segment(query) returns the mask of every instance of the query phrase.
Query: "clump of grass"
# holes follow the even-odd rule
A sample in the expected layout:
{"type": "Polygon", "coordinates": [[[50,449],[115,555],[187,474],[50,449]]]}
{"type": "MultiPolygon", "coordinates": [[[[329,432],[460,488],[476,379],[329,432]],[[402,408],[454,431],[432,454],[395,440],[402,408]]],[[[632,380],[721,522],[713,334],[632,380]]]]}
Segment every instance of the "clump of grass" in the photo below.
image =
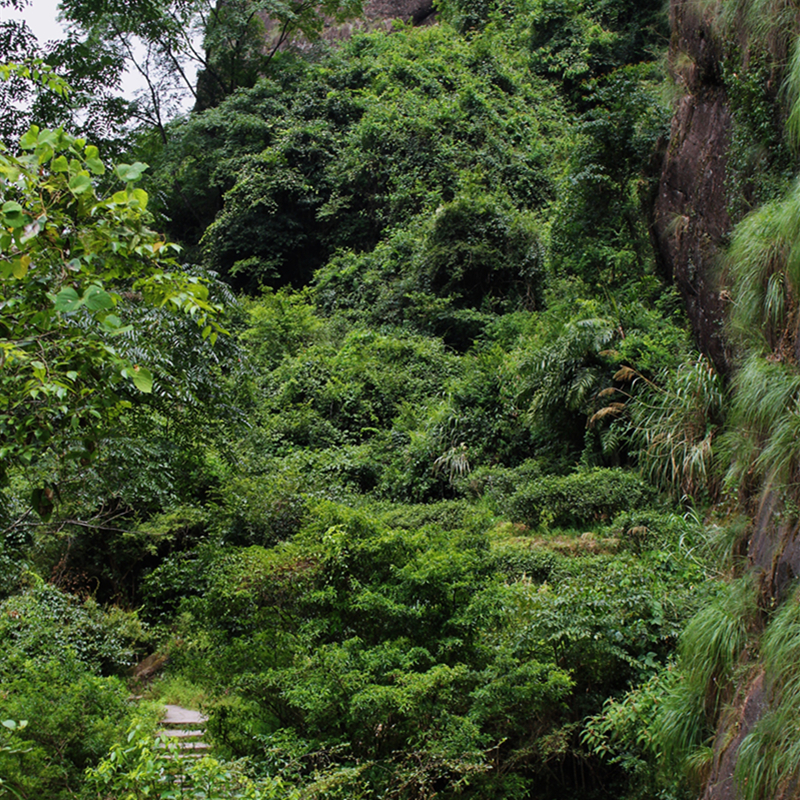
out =
{"type": "Polygon", "coordinates": [[[770,707],[740,745],[735,774],[743,800],[758,800],[765,797],[783,797],[790,787],[796,788],[800,779],[800,587],[790,599],[785,602],[766,630],[762,640],[761,651],[768,681],[767,689],[770,707]]]}
{"type": "MultiPolygon", "coordinates": [[[[709,360],[700,354],[696,359],[683,363],[662,388],[646,380],[643,390],[631,406],[633,426],[641,445],[640,462],[644,474],[655,484],[679,497],[683,496],[696,498],[707,492],[713,498],[717,488],[716,473],[714,469],[714,441],[724,416],[725,395],[720,377],[709,360]]],[[[635,373],[634,382],[644,380],[641,375],[635,373]]],[[[622,379],[629,377],[621,370],[617,375],[622,379]]]]}
{"type": "Polygon", "coordinates": [[[725,697],[730,692],[735,672],[749,641],[749,628],[756,614],[756,592],[749,578],[732,582],[708,605],[696,614],[686,628],[681,639],[679,677],[666,697],[659,716],[661,744],[666,761],[696,775],[704,772],[699,767],[707,762],[707,753],[725,697]]]}
{"type": "Polygon", "coordinates": [[[163,704],[172,704],[194,709],[199,708],[205,704],[208,698],[205,689],[189,681],[179,674],[169,674],[160,677],[153,681],[148,688],[148,698],[163,704]]]}

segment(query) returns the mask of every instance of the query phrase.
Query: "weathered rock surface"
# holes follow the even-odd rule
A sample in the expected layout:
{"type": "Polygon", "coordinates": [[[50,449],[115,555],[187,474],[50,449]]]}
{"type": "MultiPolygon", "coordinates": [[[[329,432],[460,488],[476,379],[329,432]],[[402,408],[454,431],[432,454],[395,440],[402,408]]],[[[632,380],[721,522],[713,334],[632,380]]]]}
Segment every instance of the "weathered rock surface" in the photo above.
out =
{"type": "Polygon", "coordinates": [[[723,373],[729,365],[729,356],[723,336],[724,301],[715,277],[719,248],[731,226],[727,211],[725,175],[732,119],[719,72],[719,54],[708,23],[688,0],[672,0],[670,9],[672,33],[670,52],[671,67],[677,84],[684,91],[673,118],[670,142],[664,163],[654,210],[654,232],[659,260],[663,271],[673,279],[685,303],[697,345],[723,373]]]}
{"type": "Polygon", "coordinates": [[[761,589],[763,596],[779,604],[786,598],[792,583],[800,574],[800,527],[795,520],[780,522],[782,518],[780,500],[774,492],[769,492],[763,497],[756,516],[754,528],[750,538],[748,554],[751,567],[759,571],[761,578],[761,589]]]}
{"type": "MultiPolygon", "coordinates": [[[[723,331],[726,299],[716,279],[719,254],[732,225],[727,210],[726,169],[733,122],[720,71],[722,54],[709,23],[692,0],[670,0],[672,35],[669,58],[676,83],[684,93],[677,104],[654,212],[654,231],[661,268],[673,279],[684,300],[698,346],[724,373],[731,367],[731,356],[723,331]]],[[[793,580],[800,575],[800,525],[783,512],[782,501],[775,492],[766,491],[760,498],[746,546],[749,567],[758,577],[763,607],[772,607],[786,599],[793,580]]],[[[734,777],[740,744],[769,708],[771,677],[756,661],[752,662],[718,723],[711,770],[702,796],[703,800],[737,800],[741,796],[734,777]]],[[[795,346],[800,345],[800,338],[795,331],[795,346]]]]}
{"type": "Polygon", "coordinates": [[[168,658],[165,654],[158,653],[154,653],[144,659],[133,668],[133,677],[138,681],[147,681],[155,675],[166,665],[168,658]]]}
{"type": "Polygon", "coordinates": [[[432,0],[368,0],[365,4],[365,15],[368,20],[398,20],[419,25],[431,21],[435,14],[432,0]]]}
{"type": "MultiPolygon", "coordinates": [[[[362,18],[353,19],[339,24],[331,20],[325,27],[322,34],[322,39],[328,42],[345,41],[360,31],[381,30],[390,31],[395,21],[416,25],[426,25],[435,22],[436,12],[433,6],[433,0],[365,0],[363,7],[364,11],[362,18]]],[[[301,38],[295,38],[286,44],[301,50],[312,47],[307,41],[301,38]]],[[[276,34],[274,23],[266,16],[264,20],[268,38],[276,34]]]]}
{"type": "Polygon", "coordinates": [[[742,687],[740,695],[735,699],[730,711],[717,733],[714,744],[714,757],[711,774],[703,800],[732,800],[738,796],[734,776],[734,772],[739,745],[761,716],[766,706],[766,696],[763,672],[759,672],[748,684],[742,687]]]}

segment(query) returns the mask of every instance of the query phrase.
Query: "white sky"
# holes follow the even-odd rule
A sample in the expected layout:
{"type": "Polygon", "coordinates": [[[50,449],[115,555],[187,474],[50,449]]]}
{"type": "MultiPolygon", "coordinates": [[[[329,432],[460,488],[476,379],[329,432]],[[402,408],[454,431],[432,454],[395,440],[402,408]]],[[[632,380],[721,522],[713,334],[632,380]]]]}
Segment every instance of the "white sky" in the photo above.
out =
{"type": "Polygon", "coordinates": [[[56,19],[57,13],[57,0],[33,0],[30,7],[26,8],[21,14],[12,9],[3,9],[3,15],[9,18],[24,18],[41,43],[50,40],[63,38],[63,32],[56,19]]]}

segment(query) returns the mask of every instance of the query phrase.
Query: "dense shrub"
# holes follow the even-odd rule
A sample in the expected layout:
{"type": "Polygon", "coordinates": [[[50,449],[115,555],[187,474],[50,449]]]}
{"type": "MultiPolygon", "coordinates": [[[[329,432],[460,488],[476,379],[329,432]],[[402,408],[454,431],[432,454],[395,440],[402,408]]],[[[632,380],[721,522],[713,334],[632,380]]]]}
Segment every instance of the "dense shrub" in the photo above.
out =
{"type": "Polygon", "coordinates": [[[143,632],[134,615],[115,610],[105,611],[91,601],[81,602],[49,586],[42,586],[9,598],[0,605],[0,712],[4,719],[29,722],[11,733],[9,743],[0,742],[0,771],[6,786],[26,797],[46,797],[58,800],[74,797],[82,786],[84,769],[98,762],[112,744],[121,738],[133,712],[125,682],[115,675],[131,665],[143,632]]]}
{"type": "MultiPolygon", "coordinates": [[[[175,138],[166,150],[160,170],[170,175],[166,195],[176,228],[172,233],[194,245],[201,236],[207,264],[238,286],[254,291],[262,284],[305,284],[339,247],[359,253],[371,251],[386,233],[422,213],[427,217],[470,187],[482,194],[502,184],[509,197],[505,207],[472,208],[471,217],[478,223],[471,250],[526,254],[530,232],[516,209],[539,207],[553,198],[555,168],[546,143],[564,137],[565,123],[558,95],[542,80],[531,81],[523,55],[490,32],[467,41],[445,25],[399,31],[390,37],[379,34],[357,36],[316,64],[287,63],[287,71],[232,96],[218,106],[174,127],[175,138]]],[[[452,217],[464,203],[458,200],[447,217],[452,217]]]]}
{"type": "Polygon", "coordinates": [[[534,526],[580,527],[599,523],[609,520],[619,511],[639,508],[652,503],[655,498],[655,491],[634,473],[616,469],[595,468],[590,470],[584,470],[565,476],[549,476],[540,478],[519,488],[508,500],[508,510],[512,519],[534,526]]]}

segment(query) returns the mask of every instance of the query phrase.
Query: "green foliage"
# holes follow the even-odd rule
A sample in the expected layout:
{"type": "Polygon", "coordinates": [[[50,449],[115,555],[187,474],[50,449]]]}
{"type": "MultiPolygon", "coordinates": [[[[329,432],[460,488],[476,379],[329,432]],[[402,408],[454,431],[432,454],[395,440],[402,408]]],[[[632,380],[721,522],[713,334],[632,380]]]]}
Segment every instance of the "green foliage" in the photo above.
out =
{"type": "Polygon", "coordinates": [[[798,708],[798,657],[800,653],[798,635],[798,597],[796,592],[789,597],[768,625],[761,640],[761,653],[767,677],[766,695],[768,699],[767,710],[740,743],[735,776],[739,790],[745,800],[768,796],[780,796],[798,780],[798,745],[797,732],[798,708]]]}
{"type": "Polygon", "coordinates": [[[659,47],[658,37],[666,32],[662,4],[653,0],[641,3],[612,0],[570,2],[566,0],[533,0],[524,23],[529,26],[529,41],[532,68],[539,73],[563,82],[567,90],[574,90],[584,81],[608,72],[627,63],[637,63],[649,55],[653,46],[659,47]]]}
{"type": "MultiPolygon", "coordinates": [[[[96,49],[69,38],[39,43],[25,19],[3,19],[0,28],[0,107],[4,118],[0,126],[0,141],[17,142],[35,121],[39,126],[54,129],[61,127],[82,135],[87,134],[95,144],[102,144],[104,151],[118,154],[128,137],[128,128],[132,115],[132,103],[114,95],[122,73],[120,65],[98,53],[96,49]]],[[[28,5],[28,0],[23,0],[20,7],[28,5]]]]}
{"type": "Polygon", "coordinates": [[[737,226],[726,261],[732,284],[732,293],[737,298],[731,322],[734,333],[748,346],[762,350],[777,348],[787,320],[789,297],[796,296],[798,289],[800,254],[797,250],[797,205],[800,200],[800,184],[795,183],[784,198],[766,204],[745,219],[737,226]]]}
{"type": "Polygon", "coordinates": [[[223,528],[226,543],[241,545],[250,544],[269,545],[289,538],[298,531],[307,511],[307,503],[303,494],[304,476],[285,461],[280,468],[259,477],[235,476],[227,482],[224,491],[225,506],[220,510],[222,518],[216,523],[223,528]]]}
{"type": "Polygon", "coordinates": [[[749,630],[755,614],[755,594],[751,581],[742,579],[726,586],[715,599],[692,618],[681,636],[679,673],[669,688],[658,715],[659,743],[667,762],[689,772],[697,755],[705,753],[713,737],[723,704],[730,696],[736,669],[749,641],[749,630]]]}
{"type": "MultiPolygon", "coordinates": [[[[543,82],[530,83],[522,60],[493,33],[465,41],[443,26],[356,37],[320,64],[307,67],[286,102],[288,107],[265,133],[261,150],[214,164],[215,184],[227,190],[222,211],[204,235],[207,264],[250,290],[266,282],[302,284],[339,247],[371,251],[382,235],[418,214],[430,218],[437,208],[469,190],[478,199],[502,183],[513,206],[536,207],[552,197],[555,166],[548,154],[548,143],[563,138],[564,118],[558,98],[543,82]],[[423,66],[417,56],[422,48],[427,55],[423,66]],[[536,104],[539,110],[535,116],[528,110],[536,104]]],[[[241,112],[242,98],[234,98],[214,112],[223,151],[254,126],[241,112]]],[[[488,246],[510,255],[531,237],[525,230],[514,232],[512,223],[510,234],[498,235],[487,228],[488,246]]],[[[201,154],[192,147],[192,155],[170,168],[177,174],[200,168],[199,159],[215,159],[214,149],[201,154]]],[[[500,199],[497,210],[476,208],[470,213],[491,227],[491,215],[509,217],[508,204],[500,199]]],[[[252,90],[256,104],[276,94],[261,84],[252,90]]]]}
{"type": "Polygon", "coordinates": [[[421,286],[428,286],[438,296],[452,296],[459,306],[487,309],[507,302],[509,297],[523,297],[528,308],[537,308],[543,303],[544,251],[539,232],[533,222],[502,206],[494,196],[486,195],[460,194],[450,203],[439,207],[428,226],[419,259],[422,275],[421,286]]]}
{"type": "Polygon", "coordinates": [[[251,778],[244,763],[220,761],[208,756],[197,759],[180,758],[177,745],[172,738],[153,737],[139,722],[134,722],[128,731],[126,742],[113,745],[106,758],[88,772],[88,784],[94,791],[91,795],[99,799],[112,796],[121,800],[139,800],[143,798],[157,798],[165,800],[179,796],[188,800],[291,800],[299,796],[279,778],[251,778]]]}
{"type": "Polygon", "coordinates": [[[691,605],[690,583],[701,573],[681,555],[653,558],[644,566],[634,558],[584,557],[575,561],[498,532],[488,539],[482,534],[491,517],[474,515],[465,503],[352,509],[337,504],[316,502],[310,508],[298,535],[272,548],[204,550],[201,565],[185,562],[184,579],[173,578],[177,596],[199,575],[200,596],[185,597],[179,606],[179,635],[170,662],[190,680],[214,687],[209,728],[223,752],[260,759],[271,771],[312,792],[322,785],[341,786],[347,796],[424,795],[434,790],[453,797],[464,791],[500,798],[538,781],[546,796],[560,796],[568,785],[551,773],[548,764],[581,760],[578,720],[606,696],[649,673],[673,646],[682,616],[691,605]]]}
{"type": "Polygon", "coordinates": [[[668,136],[669,110],[660,94],[661,71],[657,65],[647,62],[618,69],[583,86],[585,108],[578,121],[575,142],[556,208],[551,241],[553,267],[560,273],[578,276],[591,286],[607,288],[622,286],[655,269],[648,224],[660,172],[660,162],[656,153],[668,136]]]}
{"type": "Polygon", "coordinates": [[[166,127],[168,120],[180,110],[181,101],[190,93],[199,109],[213,106],[239,88],[251,86],[268,67],[278,48],[293,36],[318,39],[326,19],[342,20],[359,14],[362,6],[357,0],[286,3],[266,0],[250,3],[236,0],[221,5],[210,0],[193,0],[189,2],[153,2],[132,7],[124,2],[76,2],[65,0],[61,12],[71,25],[76,42],[71,47],[85,49],[84,59],[97,70],[100,65],[112,70],[114,86],[125,69],[134,69],[146,85],[133,105],[133,114],[157,130],[164,144],[168,139],[166,127]],[[274,20],[272,41],[266,44],[265,16],[274,20]],[[193,75],[199,71],[196,83],[193,75]]]}
{"type": "Polygon", "coordinates": [[[727,192],[729,197],[728,212],[733,220],[739,220],[748,212],[767,202],[777,199],[782,195],[792,174],[792,158],[784,133],[784,111],[774,93],[775,75],[765,56],[758,58],[751,55],[745,59],[736,52],[722,64],[726,91],[733,116],[733,123],[726,175],[727,192]]]}
{"type": "Polygon", "coordinates": [[[434,394],[455,367],[454,359],[445,351],[440,341],[397,331],[382,333],[359,327],[346,333],[339,343],[321,342],[300,352],[293,358],[286,358],[266,379],[265,394],[269,410],[281,414],[275,420],[283,429],[278,428],[272,435],[312,447],[331,443],[302,437],[305,425],[292,432],[292,417],[290,412],[326,421],[333,429],[330,434],[336,443],[344,441],[359,442],[371,437],[381,428],[387,427],[405,403],[419,402],[422,398],[434,394]]]}
{"type": "Polygon", "coordinates": [[[169,254],[173,248],[146,227],[148,194],[134,186],[146,165],[118,165],[114,171],[123,188],[106,197],[98,196],[93,182],[106,171],[96,148],[61,131],[40,130],[33,126],[20,142],[21,154],[0,153],[0,180],[4,189],[0,243],[0,291],[5,308],[0,349],[3,402],[0,406],[0,453],[5,464],[30,463],[61,442],[74,459],[89,456],[102,428],[131,403],[121,396],[126,386],[145,394],[153,391],[153,374],[147,366],[128,359],[125,347],[114,346],[115,338],[125,333],[125,293],[193,316],[207,337],[215,339],[219,328],[214,318],[219,310],[210,302],[204,281],[181,272],[169,254]]]}
{"type": "Polygon", "coordinates": [[[316,316],[314,308],[308,300],[306,293],[292,293],[283,289],[275,293],[267,290],[262,298],[248,306],[250,327],[242,334],[253,358],[260,364],[273,369],[286,356],[296,357],[300,351],[322,338],[322,320],[316,316]]]}
{"type": "Polygon", "coordinates": [[[320,309],[327,314],[335,313],[376,325],[391,323],[443,339],[446,345],[462,352],[467,351],[502,310],[523,305],[534,307],[541,302],[543,249],[537,225],[531,217],[508,209],[507,201],[488,196],[481,199],[457,198],[447,209],[449,223],[456,217],[462,219],[462,233],[467,222],[475,222],[476,233],[463,241],[449,243],[438,212],[431,218],[416,218],[367,253],[339,252],[315,276],[313,291],[320,309]],[[464,269],[486,290],[486,281],[497,281],[504,292],[495,292],[494,286],[482,296],[471,288],[464,269]],[[486,216],[496,232],[487,235],[486,216]],[[472,220],[471,214],[477,211],[480,218],[472,220]],[[434,243],[445,239],[443,247],[434,243]]]}
{"type": "Polygon", "coordinates": [[[625,375],[634,382],[643,381],[646,385],[641,388],[630,407],[632,420],[641,448],[639,459],[643,471],[652,482],[678,497],[699,498],[704,496],[715,497],[718,485],[714,452],[714,443],[723,421],[725,406],[725,396],[719,375],[705,357],[699,356],[696,360],[684,363],[669,375],[667,385],[662,387],[631,371],[625,375]]]}
{"type": "Polygon", "coordinates": [[[522,44],[530,53],[531,65],[534,71],[562,84],[567,91],[579,94],[581,83],[627,63],[637,63],[650,57],[653,49],[661,46],[660,37],[666,37],[666,16],[659,2],[633,3],[628,0],[614,0],[566,2],[562,0],[524,0],[520,2],[489,0],[448,0],[439,5],[441,16],[462,32],[483,29],[490,23],[518,30],[522,44]]]}
{"type": "MultiPolygon", "coordinates": [[[[607,468],[633,460],[630,419],[646,400],[642,385],[685,361],[686,335],[670,294],[654,275],[644,219],[650,199],[652,150],[664,128],[657,68],[638,64],[655,38],[656,6],[619,0],[532,2],[515,8],[468,2],[441,7],[470,37],[444,25],[354,37],[333,52],[315,49],[312,58],[270,50],[298,28],[313,37],[331,5],[268,6],[277,22],[270,47],[259,44],[261,2],[210,5],[196,111],[168,125],[164,93],[150,110],[162,141],[141,137],[159,164],[151,179],[138,161],[103,176],[109,201],[95,188],[96,151],[56,133],[69,154],[49,153],[37,134],[27,172],[63,203],[59,236],[81,268],[42,246],[19,278],[11,255],[6,283],[31,279],[41,263],[51,265],[56,285],[42,289],[67,356],[94,342],[100,354],[81,384],[89,403],[104,398],[101,417],[69,428],[70,405],[25,473],[12,471],[2,518],[4,557],[18,574],[28,565],[100,599],[126,599],[156,628],[169,677],[159,691],[202,698],[217,758],[180,765],[132,717],[113,675],[146,641],[129,614],[45,598],[50,616],[11,597],[0,613],[0,640],[11,643],[0,694],[20,688],[4,716],[31,723],[0,738],[0,761],[15,792],[110,797],[527,798],[625,796],[651,758],[654,699],[638,725],[626,701],[607,703],[664,670],[687,614],[704,598],[705,554],[697,527],[657,506],[655,491],[631,471],[607,468]],[[165,224],[227,282],[255,295],[238,306],[212,276],[193,267],[169,275],[157,295],[165,245],[146,228],[155,205],[165,224]],[[212,346],[217,307],[226,304],[233,336],[212,346]],[[50,741],[65,742],[59,762],[28,732],[35,718],[50,741]],[[20,505],[25,485],[37,488],[38,521],[20,505]],[[615,738],[622,755],[604,762],[601,743],[615,738]],[[173,315],[177,280],[191,313],[173,315]],[[117,266],[113,249],[146,247],[117,266]],[[65,722],[83,709],[79,743],[65,722]],[[622,366],[642,377],[634,388],[618,374],[622,366]],[[63,644],[63,659],[50,658],[47,642],[63,644]],[[105,233],[113,211],[124,231],[105,233]],[[150,196],[132,185],[141,176],[150,196]]],[[[68,15],[104,38],[97,51],[110,60],[133,32],[153,44],[145,68],[155,90],[182,59],[203,2],[141,6],[65,2],[68,15]]],[[[22,201],[2,210],[10,241],[27,247],[22,201]]],[[[680,371],[675,394],[695,387],[680,371]]],[[[645,683],[644,695],[657,699],[661,688],[645,683]]]]}
{"type": "Polygon", "coordinates": [[[794,35],[799,31],[796,10],[791,0],[736,0],[725,2],[718,0],[692,0],[692,6],[711,20],[715,31],[718,35],[731,41],[742,41],[751,48],[755,54],[767,53],[777,67],[784,63],[794,35]]]}
{"type": "Polygon", "coordinates": [[[604,703],[602,712],[590,718],[586,726],[583,742],[591,751],[608,763],[618,765],[630,778],[629,798],[654,796],[666,784],[675,783],[674,779],[658,774],[658,764],[661,756],[658,723],[660,704],[674,681],[675,670],[671,666],[663,670],[656,672],[645,682],[618,698],[610,698],[604,703]]]}
{"type": "Polygon", "coordinates": [[[0,636],[14,644],[3,653],[2,667],[5,677],[11,674],[24,664],[48,663],[58,651],[68,659],[74,659],[86,669],[99,673],[110,674],[120,673],[133,664],[134,648],[144,635],[135,615],[117,609],[105,610],[89,599],[80,605],[77,599],[50,586],[45,585],[7,599],[2,604],[3,612],[0,621],[0,636]]]}
{"type": "Polygon", "coordinates": [[[766,488],[784,488],[793,482],[796,470],[795,449],[790,443],[794,436],[794,407],[797,391],[797,373],[793,356],[787,350],[794,326],[793,309],[798,292],[798,267],[796,206],[800,197],[800,184],[796,183],[783,198],[766,204],[744,219],[736,228],[727,258],[727,267],[736,301],[731,319],[731,330],[744,347],[746,356],[736,376],[731,414],[731,443],[728,447],[731,484],[752,492],[756,481],[763,480],[766,488]]]}
{"type": "MultiPolygon", "coordinates": [[[[168,142],[149,157],[155,168],[146,176],[156,213],[162,213],[165,226],[181,239],[190,254],[194,254],[193,248],[222,205],[222,194],[233,186],[236,166],[245,156],[260,152],[274,140],[273,118],[287,113],[287,95],[279,83],[260,81],[248,93],[236,92],[220,106],[204,112],[176,118],[170,125],[168,142]]],[[[286,66],[283,73],[292,73],[286,66]]],[[[286,83],[291,85],[287,74],[286,83]]]]}
{"type": "Polygon", "coordinates": [[[621,544],[635,553],[649,552],[668,552],[677,548],[687,547],[690,551],[697,546],[693,522],[689,517],[647,508],[636,510],[626,510],[614,517],[611,528],[621,539],[621,544]]]}
{"type": "MultiPolygon", "coordinates": [[[[516,402],[544,427],[555,427],[553,423],[557,418],[559,433],[572,429],[573,444],[577,438],[575,426],[585,420],[597,392],[604,388],[613,362],[613,346],[619,333],[611,320],[589,315],[597,309],[591,304],[587,304],[586,311],[569,320],[565,324],[554,326],[550,333],[551,340],[542,346],[534,340],[533,347],[519,348],[517,392],[516,402]]],[[[584,439],[579,426],[580,442],[584,439]]]]}
{"type": "MultiPolygon", "coordinates": [[[[614,465],[624,463],[633,445],[628,419],[630,392],[622,389],[631,364],[639,364],[651,375],[677,367],[678,355],[686,349],[686,335],[673,321],[664,319],[659,312],[623,295],[619,302],[609,298],[607,303],[583,299],[573,286],[566,297],[551,300],[552,305],[539,322],[539,330],[519,338],[503,366],[501,391],[516,413],[525,413],[539,453],[546,453],[551,464],[562,462],[565,466],[551,467],[551,471],[562,471],[579,458],[586,465],[614,465]]],[[[642,280],[631,293],[656,291],[650,281],[642,280]]]]}
{"type": "Polygon", "coordinates": [[[90,600],[81,605],[75,599],[45,585],[4,601],[0,607],[0,677],[2,718],[28,719],[31,724],[12,733],[11,749],[0,748],[0,773],[25,796],[51,797],[57,800],[73,796],[83,783],[83,769],[97,762],[124,730],[132,712],[124,682],[112,674],[123,672],[132,662],[134,650],[144,635],[135,616],[118,610],[105,611],[90,600]]]}
{"type": "Polygon", "coordinates": [[[562,476],[548,476],[536,479],[518,488],[508,501],[508,512],[512,520],[546,528],[551,526],[572,527],[595,523],[601,520],[609,520],[619,511],[648,505],[654,501],[654,491],[634,473],[617,470],[596,468],[562,476]]]}

